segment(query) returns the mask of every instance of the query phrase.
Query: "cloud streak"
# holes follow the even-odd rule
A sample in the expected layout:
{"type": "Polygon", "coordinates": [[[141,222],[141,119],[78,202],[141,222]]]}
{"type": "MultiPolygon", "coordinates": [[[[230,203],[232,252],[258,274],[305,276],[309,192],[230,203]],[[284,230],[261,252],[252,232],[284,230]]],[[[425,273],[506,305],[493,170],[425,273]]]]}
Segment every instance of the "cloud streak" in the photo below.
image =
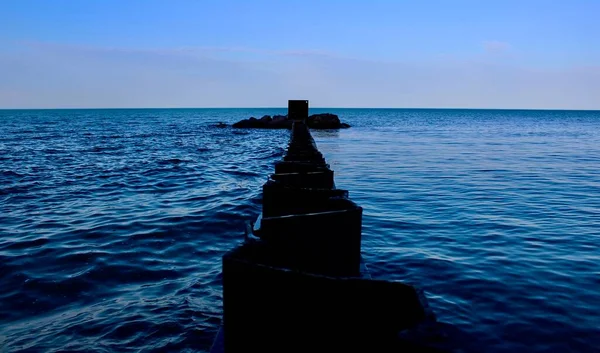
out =
{"type": "Polygon", "coordinates": [[[176,54],[183,54],[206,55],[224,53],[239,53],[258,54],[270,56],[307,56],[338,57],[343,57],[331,51],[308,49],[280,50],[276,50],[238,46],[227,47],[209,46],[189,46],[170,48],[136,48],[114,47],[101,47],[86,45],[75,45],[50,42],[30,41],[22,41],[17,43],[23,47],[36,50],[83,52],[108,52],[119,53],[176,54]]]}
{"type": "MultiPolygon", "coordinates": [[[[296,97],[309,98],[312,106],[359,107],[430,107],[600,109],[596,96],[600,96],[600,67],[570,68],[548,71],[474,58],[446,61],[379,62],[349,58],[326,52],[307,50],[266,50],[250,48],[164,48],[150,49],[86,47],[44,43],[29,43],[18,50],[0,52],[0,108],[113,107],[232,107],[283,106],[288,99],[296,97]]],[[[491,51],[507,50],[511,47],[495,42],[489,45],[491,51]]]]}
{"type": "Polygon", "coordinates": [[[511,50],[511,46],[509,43],[500,41],[495,41],[491,40],[493,41],[484,41],[482,44],[485,52],[492,53],[497,53],[506,52],[510,50],[511,50]]]}

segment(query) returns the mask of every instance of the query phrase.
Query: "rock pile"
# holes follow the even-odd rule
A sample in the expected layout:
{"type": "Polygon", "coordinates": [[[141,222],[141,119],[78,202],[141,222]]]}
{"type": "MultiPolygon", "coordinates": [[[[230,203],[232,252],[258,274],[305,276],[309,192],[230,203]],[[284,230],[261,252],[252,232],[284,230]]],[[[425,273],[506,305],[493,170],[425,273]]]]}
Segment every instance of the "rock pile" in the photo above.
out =
{"type": "MultiPolygon", "coordinates": [[[[265,115],[259,119],[252,117],[251,118],[242,120],[232,125],[235,128],[252,128],[275,129],[292,129],[292,120],[288,119],[288,115],[275,115],[271,117],[270,115],[265,115]]],[[[308,117],[306,124],[310,129],[334,129],[349,128],[350,124],[342,123],[337,115],[329,113],[324,113],[322,114],[314,114],[308,117]]]]}

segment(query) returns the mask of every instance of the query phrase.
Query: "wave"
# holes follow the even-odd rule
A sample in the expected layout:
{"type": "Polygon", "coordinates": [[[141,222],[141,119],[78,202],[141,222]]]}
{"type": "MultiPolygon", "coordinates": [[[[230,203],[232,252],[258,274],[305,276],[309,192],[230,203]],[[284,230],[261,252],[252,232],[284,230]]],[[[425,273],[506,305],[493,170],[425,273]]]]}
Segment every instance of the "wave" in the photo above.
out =
{"type": "MultiPolygon", "coordinates": [[[[221,322],[221,255],[243,240],[245,221],[255,219],[260,211],[262,185],[289,143],[289,131],[250,131],[210,128],[210,121],[235,121],[240,113],[234,110],[156,111],[116,110],[66,114],[50,111],[39,113],[39,118],[56,123],[33,126],[18,113],[1,112],[0,173],[0,331],[6,351],[119,351],[128,346],[132,351],[207,351],[221,322]]],[[[600,269],[598,261],[598,237],[600,130],[597,113],[581,113],[581,120],[563,119],[564,113],[523,112],[374,110],[340,110],[353,128],[333,133],[314,134],[320,150],[335,169],[337,187],[349,190],[354,200],[363,207],[363,254],[374,277],[403,281],[423,287],[437,316],[476,340],[488,352],[525,351],[561,351],[567,346],[578,352],[591,352],[599,345],[597,323],[600,269]]],[[[261,116],[262,110],[244,115],[261,116]]]]}

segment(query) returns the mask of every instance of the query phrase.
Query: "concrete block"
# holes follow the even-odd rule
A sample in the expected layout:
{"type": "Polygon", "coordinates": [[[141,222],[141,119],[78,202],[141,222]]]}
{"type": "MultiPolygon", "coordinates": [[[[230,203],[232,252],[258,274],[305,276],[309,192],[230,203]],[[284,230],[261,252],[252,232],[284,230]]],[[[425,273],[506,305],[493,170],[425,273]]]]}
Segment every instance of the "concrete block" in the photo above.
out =
{"type": "Polygon", "coordinates": [[[258,236],[272,245],[290,261],[289,265],[301,270],[329,275],[348,276],[357,275],[360,271],[361,230],[362,222],[362,208],[347,199],[337,199],[333,198],[323,202],[322,207],[325,211],[281,216],[263,217],[261,221],[261,227],[258,236]]]}
{"type": "Polygon", "coordinates": [[[324,162],[315,163],[298,161],[280,161],[275,163],[275,174],[290,173],[299,173],[314,172],[330,170],[329,165],[324,162]]]}
{"type": "Polygon", "coordinates": [[[323,170],[318,172],[296,173],[277,173],[270,176],[271,179],[289,187],[313,188],[320,189],[330,189],[334,187],[334,172],[330,170],[323,170]]]}
{"type": "Polygon", "coordinates": [[[364,349],[393,347],[400,331],[414,326],[425,318],[423,306],[415,288],[402,283],[345,277],[341,278],[328,277],[289,270],[275,266],[277,261],[271,258],[273,254],[266,242],[250,242],[242,245],[226,254],[223,259],[224,331],[225,351],[231,353],[240,352],[341,351],[360,347],[364,349]]]}
{"type": "Polygon", "coordinates": [[[323,205],[325,205],[327,200],[334,197],[339,198],[348,198],[348,191],[339,189],[321,188],[309,188],[291,187],[279,182],[270,180],[263,185],[263,214],[267,217],[304,213],[317,212],[323,210],[323,205]]]}

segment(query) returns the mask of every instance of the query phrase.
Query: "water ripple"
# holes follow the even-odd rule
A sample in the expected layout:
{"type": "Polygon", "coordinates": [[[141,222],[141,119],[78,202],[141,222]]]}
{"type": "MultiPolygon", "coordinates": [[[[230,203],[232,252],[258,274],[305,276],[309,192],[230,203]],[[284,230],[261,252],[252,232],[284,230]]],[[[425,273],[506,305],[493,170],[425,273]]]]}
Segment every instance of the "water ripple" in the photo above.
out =
{"type": "MultiPolygon", "coordinates": [[[[289,137],[287,131],[255,131],[213,127],[215,120],[231,123],[244,117],[281,114],[283,110],[114,110],[0,111],[0,289],[0,350],[36,352],[207,351],[221,321],[221,255],[242,239],[244,221],[257,216],[261,206],[261,186],[284,151],[289,137]]],[[[364,208],[363,252],[374,277],[406,281],[423,287],[440,319],[478,338],[473,344],[484,352],[595,352],[600,345],[598,319],[600,288],[600,117],[597,112],[333,109],[354,127],[344,131],[316,131],[313,136],[335,172],[338,187],[348,189],[352,198],[364,208]]]]}

